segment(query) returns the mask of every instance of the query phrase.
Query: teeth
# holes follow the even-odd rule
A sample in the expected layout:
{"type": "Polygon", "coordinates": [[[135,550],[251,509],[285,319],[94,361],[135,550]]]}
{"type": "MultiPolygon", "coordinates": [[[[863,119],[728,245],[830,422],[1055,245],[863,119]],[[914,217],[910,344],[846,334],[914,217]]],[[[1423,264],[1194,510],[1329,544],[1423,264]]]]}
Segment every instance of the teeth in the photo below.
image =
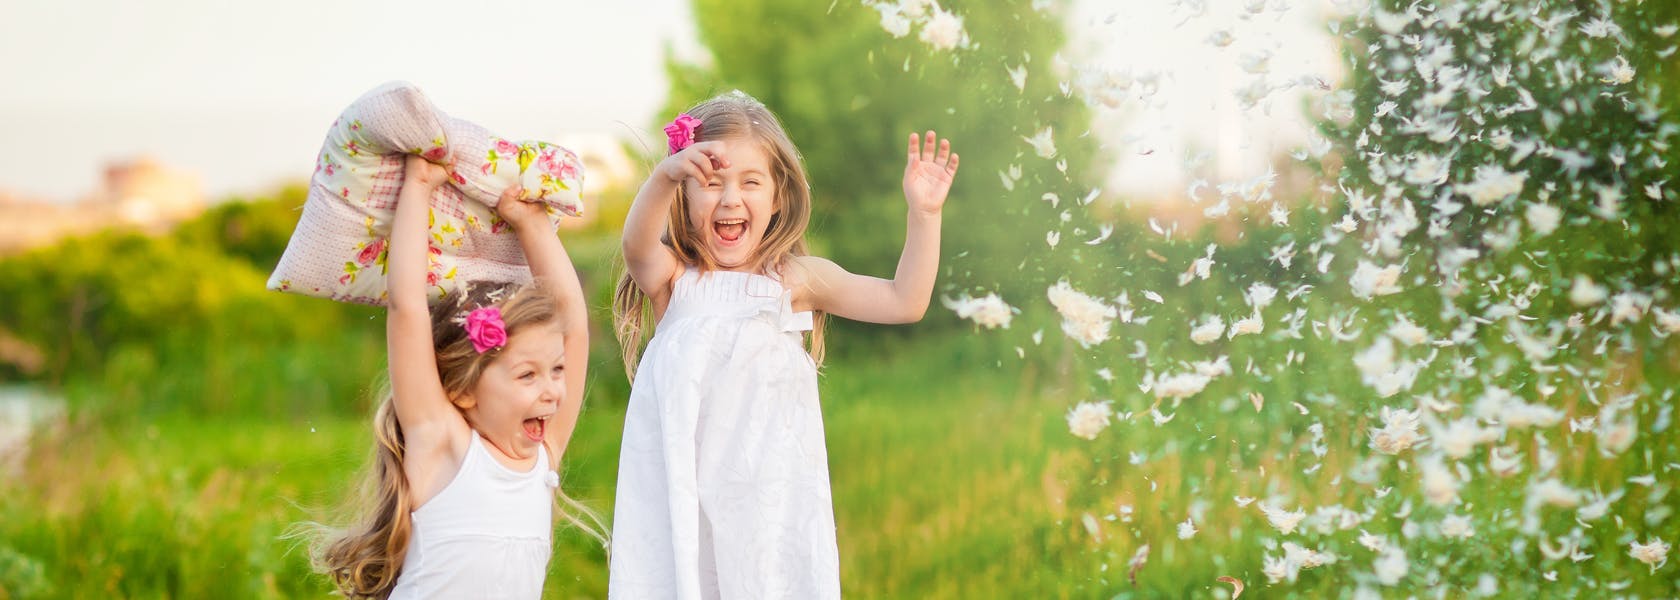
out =
{"type": "Polygon", "coordinates": [[[717,224],[722,225],[731,225],[744,224],[746,220],[742,219],[730,219],[728,220],[722,220],[716,221],[717,224]]]}

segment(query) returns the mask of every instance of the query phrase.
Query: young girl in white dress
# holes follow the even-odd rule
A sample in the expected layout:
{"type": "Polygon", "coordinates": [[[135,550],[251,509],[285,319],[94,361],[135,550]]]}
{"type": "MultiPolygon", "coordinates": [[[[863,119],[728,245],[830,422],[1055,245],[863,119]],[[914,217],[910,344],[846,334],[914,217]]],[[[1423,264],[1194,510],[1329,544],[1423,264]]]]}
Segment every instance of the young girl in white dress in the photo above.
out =
{"type": "Polygon", "coordinates": [[[773,115],[761,104],[738,91],[698,104],[667,127],[671,154],[657,166],[636,197],[626,220],[622,244],[628,274],[618,284],[614,309],[627,367],[633,374],[616,494],[609,586],[610,598],[836,598],[840,596],[836,536],[816,375],[822,352],[822,314],[875,323],[918,322],[929,304],[938,264],[941,212],[959,163],[948,142],[910,133],[903,188],[908,203],[906,242],[893,279],[851,274],[830,260],[806,254],[804,239],[812,198],[799,154],[773,115]],[[650,313],[658,325],[637,366],[632,365],[650,313]]]}
{"type": "MultiPolygon", "coordinates": [[[[344,529],[327,531],[314,548],[315,565],[330,576],[342,595],[352,598],[540,598],[552,546],[553,508],[558,493],[557,469],[579,415],[587,366],[587,312],[579,280],[540,203],[519,201],[516,188],[501,196],[497,212],[516,232],[535,278],[534,284],[469,284],[428,308],[429,198],[448,175],[443,167],[409,156],[392,224],[388,252],[388,345],[391,388],[375,414],[375,458],[362,517],[344,529]]],[[[574,522],[589,511],[571,502],[562,515],[574,522]]]]}

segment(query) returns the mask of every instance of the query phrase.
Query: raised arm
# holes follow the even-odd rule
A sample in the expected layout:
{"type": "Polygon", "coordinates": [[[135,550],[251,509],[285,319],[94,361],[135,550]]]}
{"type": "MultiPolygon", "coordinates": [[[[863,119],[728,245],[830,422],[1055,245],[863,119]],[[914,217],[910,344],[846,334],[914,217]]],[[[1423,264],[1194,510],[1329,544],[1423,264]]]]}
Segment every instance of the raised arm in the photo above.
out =
{"type": "Polygon", "coordinates": [[[427,299],[430,203],[432,192],[448,178],[445,169],[410,155],[405,165],[404,179],[393,219],[387,257],[388,306],[387,321],[388,355],[391,383],[397,417],[404,433],[408,457],[436,456],[438,452],[447,448],[451,429],[462,429],[466,423],[445,395],[438,373],[427,299]]]}
{"type": "Polygon", "coordinates": [[[938,267],[942,209],[958,167],[958,155],[951,153],[949,140],[937,140],[935,132],[930,130],[924,138],[910,133],[903,187],[908,207],[905,245],[893,279],[889,280],[850,273],[831,261],[817,257],[800,258],[806,276],[805,285],[811,307],[845,318],[872,323],[906,323],[920,321],[929,305],[938,267]]]}
{"type": "Polygon", "coordinates": [[[565,396],[546,429],[545,440],[553,456],[552,466],[557,468],[574,430],[584,397],[588,363],[589,327],[586,299],[577,273],[562,243],[550,225],[545,207],[539,202],[518,200],[520,189],[512,188],[503,193],[498,203],[497,211],[512,227],[519,240],[533,275],[538,283],[557,299],[560,318],[562,322],[564,351],[563,365],[565,396]]]}
{"type": "Polygon", "coordinates": [[[665,232],[669,210],[676,197],[678,188],[688,177],[704,182],[713,178],[716,170],[727,168],[726,147],[721,140],[693,144],[663,160],[650,175],[636,196],[625,220],[622,245],[627,270],[632,278],[646,295],[658,298],[668,292],[668,284],[675,276],[680,265],[676,256],[660,241],[665,232]]]}

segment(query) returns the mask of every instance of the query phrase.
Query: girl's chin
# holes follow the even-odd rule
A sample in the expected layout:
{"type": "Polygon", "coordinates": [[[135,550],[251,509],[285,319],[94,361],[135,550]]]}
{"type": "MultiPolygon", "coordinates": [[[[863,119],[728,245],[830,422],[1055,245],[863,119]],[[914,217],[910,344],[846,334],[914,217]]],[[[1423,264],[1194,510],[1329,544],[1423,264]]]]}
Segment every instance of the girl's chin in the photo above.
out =
{"type": "Polygon", "coordinates": [[[533,456],[537,448],[542,444],[541,440],[534,440],[522,433],[513,441],[517,450],[518,458],[526,458],[533,456]]]}
{"type": "Polygon", "coordinates": [[[541,443],[540,440],[535,440],[523,430],[517,430],[507,435],[504,439],[511,439],[512,448],[531,448],[541,443]]]}
{"type": "Polygon", "coordinates": [[[720,240],[714,240],[711,250],[713,257],[721,267],[737,267],[745,264],[752,255],[752,248],[741,240],[731,244],[720,243],[720,240]]]}

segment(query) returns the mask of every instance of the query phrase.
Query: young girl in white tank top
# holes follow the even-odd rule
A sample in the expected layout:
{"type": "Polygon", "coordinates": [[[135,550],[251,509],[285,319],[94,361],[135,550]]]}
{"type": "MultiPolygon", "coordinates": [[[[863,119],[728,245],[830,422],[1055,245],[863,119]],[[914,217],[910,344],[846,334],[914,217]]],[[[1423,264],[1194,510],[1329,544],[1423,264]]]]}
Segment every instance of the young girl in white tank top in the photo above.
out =
{"type": "MultiPolygon", "coordinates": [[[[517,188],[502,195],[496,210],[516,231],[536,281],[531,284],[468,284],[429,307],[429,197],[448,176],[444,168],[410,156],[391,229],[388,253],[388,344],[391,390],[375,416],[376,457],[368,487],[371,502],[362,520],[323,539],[315,549],[315,562],[348,598],[539,598],[552,546],[553,508],[558,491],[557,466],[571,436],[581,403],[587,363],[587,315],[579,280],[540,203],[519,201],[517,188]]],[[[568,519],[588,512],[573,503],[568,519]]]]}

